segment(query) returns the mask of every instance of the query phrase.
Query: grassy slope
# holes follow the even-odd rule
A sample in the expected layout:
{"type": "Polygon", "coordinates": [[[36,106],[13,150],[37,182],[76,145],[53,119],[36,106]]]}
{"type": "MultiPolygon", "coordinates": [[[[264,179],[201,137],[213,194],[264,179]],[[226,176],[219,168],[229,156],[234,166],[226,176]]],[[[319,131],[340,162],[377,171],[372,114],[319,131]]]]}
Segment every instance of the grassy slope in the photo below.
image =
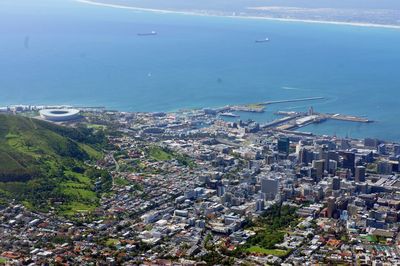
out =
{"type": "Polygon", "coordinates": [[[285,257],[290,252],[286,250],[276,249],[267,249],[257,246],[252,246],[246,250],[248,253],[255,254],[271,255],[279,257],[285,257]]]}
{"type": "Polygon", "coordinates": [[[189,167],[192,168],[196,166],[195,162],[188,157],[188,156],[181,154],[165,149],[162,148],[158,146],[153,146],[148,148],[148,156],[152,159],[156,161],[166,161],[175,159],[181,164],[189,167]]]}
{"type": "Polygon", "coordinates": [[[95,147],[101,143],[101,136],[95,136],[91,130],[82,129],[78,130],[70,128],[57,126],[46,122],[18,116],[0,115],[0,199],[5,200],[12,198],[22,201],[28,206],[34,209],[47,210],[53,205],[61,214],[72,214],[79,210],[88,211],[93,210],[98,204],[98,196],[94,191],[94,182],[97,175],[92,173],[89,177],[84,174],[88,167],[84,165],[83,161],[89,159],[99,159],[102,154],[95,147]],[[55,206],[53,202],[62,202],[55,206]]]}

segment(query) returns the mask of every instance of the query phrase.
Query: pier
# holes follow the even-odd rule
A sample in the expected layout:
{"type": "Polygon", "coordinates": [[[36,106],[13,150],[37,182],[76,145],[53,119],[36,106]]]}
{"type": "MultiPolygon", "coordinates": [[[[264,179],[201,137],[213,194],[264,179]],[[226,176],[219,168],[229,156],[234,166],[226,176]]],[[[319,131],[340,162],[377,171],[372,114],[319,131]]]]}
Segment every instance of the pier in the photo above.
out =
{"type": "Polygon", "coordinates": [[[353,116],[343,115],[339,114],[335,114],[333,115],[329,115],[329,117],[330,119],[346,121],[354,122],[369,123],[373,122],[374,121],[365,118],[353,116]]]}
{"type": "Polygon", "coordinates": [[[274,114],[285,116],[282,118],[280,118],[268,123],[261,126],[266,129],[274,129],[283,131],[294,130],[308,125],[317,123],[321,123],[329,119],[336,120],[351,122],[366,123],[372,123],[373,121],[363,117],[359,117],[350,115],[339,114],[319,113],[314,112],[312,108],[307,112],[279,111],[274,114]]]}
{"type": "Polygon", "coordinates": [[[303,98],[293,99],[285,100],[267,101],[260,104],[265,105],[269,105],[273,104],[288,103],[296,102],[309,101],[319,100],[326,99],[323,97],[310,97],[308,98],[303,98]]]}
{"type": "Polygon", "coordinates": [[[256,103],[244,105],[239,105],[227,106],[224,111],[235,111],[248,112],[261,113],[265,111],[265,107],[269,105],[275,104],[288,103],[296,102],[311,101],[326,99],[323,97],[309,97],[307,98],[299,98],[295,99],[281,100],[267,101],[259,103],[256,103]]]}

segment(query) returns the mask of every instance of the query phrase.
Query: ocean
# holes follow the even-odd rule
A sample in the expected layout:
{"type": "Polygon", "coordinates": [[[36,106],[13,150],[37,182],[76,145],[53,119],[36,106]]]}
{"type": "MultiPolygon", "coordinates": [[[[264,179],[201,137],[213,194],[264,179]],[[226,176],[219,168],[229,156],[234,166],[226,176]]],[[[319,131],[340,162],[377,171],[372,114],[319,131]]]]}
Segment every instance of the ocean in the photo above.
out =
{"type": "Polygon", "coordinates": [[[329,121],[321,124],[309,126],[301,129],[319,134],[333,134],[358,138],[373,137],[400,142],[400,30],[379,28],[233,18],[150,13],[96,6],[65,0],[3,0],[0,4],[0,106],[11,104],[68,104],[78,106],[102,106],[123,111],[172,111],[185,108],[217,107],[232,104],[322,96],[324,100],[273,105],[268,107],[265,114],[241,114],[243,119],[250,118],[264,123],[275,118],[273,112],[280,110],[294,110],[305,111],[311,106],[318,112],[340,113],[367,117],[377,122],[369,124],[329,121]],[[158,36],[138,36],[138,34],[157,30],[158,36]],[[271,40],[266,43],[254,42],[267,37],[271,40]]]}

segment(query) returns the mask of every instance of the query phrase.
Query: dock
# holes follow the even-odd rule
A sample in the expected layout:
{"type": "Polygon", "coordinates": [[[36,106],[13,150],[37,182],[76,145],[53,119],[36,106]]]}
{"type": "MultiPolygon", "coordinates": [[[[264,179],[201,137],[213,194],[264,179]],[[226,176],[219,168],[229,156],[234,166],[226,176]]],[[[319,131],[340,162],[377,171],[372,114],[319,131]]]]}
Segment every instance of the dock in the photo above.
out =
{"type": "Polygon", "coordinates": [[[357,122],[366,123],[370,123],[374,121],[361,117],[351,116],[347,115],[335,114],[333,115],[329,115],[330,120],[331,119],[344,121],[357,122]]]}
{"type": "Polygon", "coordinates": [[[320,123],[330,119],[350,122],[365,123],[370,123],[375,122],[367,118],[350,115],[338,114],[320,113],[316,113],[311,108],[309,112],[279,111],[274,114],[284,116],[283,118],[279,118],[273,121],[266,124],[262,125],[263,128],[268,129],[274,129],[282,131],[296,130],[297,129],[311,124],[320,123]]]}
{"type": "Polygon", "coordinates": [[[280,100],[268,101],[257,103],[241,105],[237,105],[227,106],[225,107],[224,111],[232,111],[247,112],[258,113],[262,113],[265,111],[265,107],[269,105],[275,104],[288,103],[296,102],[311,101],[326,99],[323,97],[309,97],[307,98],[300,98],[294,99],[280,100]]]}
{"type": "Polygon", "coordinates": [[[269,105],[274,104],[287,103],[298,102],[307,101],[322,100],[326,98],[322,97],[309,97],[307,98],[303,98],[293,99],[285,100],[267,101],[260,104],[265,105],[269,105]]]}

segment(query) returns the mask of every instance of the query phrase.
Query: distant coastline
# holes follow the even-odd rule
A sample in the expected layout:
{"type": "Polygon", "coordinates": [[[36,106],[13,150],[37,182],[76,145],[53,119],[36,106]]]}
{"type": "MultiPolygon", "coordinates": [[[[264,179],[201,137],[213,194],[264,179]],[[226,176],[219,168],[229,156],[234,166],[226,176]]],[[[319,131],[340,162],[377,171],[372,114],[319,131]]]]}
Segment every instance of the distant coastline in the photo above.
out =
{"type": "Polygon", "coordinates": [[[203,13],[199,12],[187,11],[169,10],[161,9],[145,8],[128,6],[124,5],[102,3],[92,0],[73,0],[76,2],[93,5],[107,7],[122,9],[137,11],[157,13],[172,14],[176,14],[196,16],[222,17],[233,18],[245,19],[266,20],[289,22],[297,22],[319,24],[343,25],[345,26],[368,27],[380,28],[395,29],[400,29],[400,25],[393,25],[379,24],[369,23],[347,22],[336,21],[320,20],[295,19],[285,18],[279,18],[259,16],[228,15],[220,14],[215,14],[211,12],[203,13]]]}

